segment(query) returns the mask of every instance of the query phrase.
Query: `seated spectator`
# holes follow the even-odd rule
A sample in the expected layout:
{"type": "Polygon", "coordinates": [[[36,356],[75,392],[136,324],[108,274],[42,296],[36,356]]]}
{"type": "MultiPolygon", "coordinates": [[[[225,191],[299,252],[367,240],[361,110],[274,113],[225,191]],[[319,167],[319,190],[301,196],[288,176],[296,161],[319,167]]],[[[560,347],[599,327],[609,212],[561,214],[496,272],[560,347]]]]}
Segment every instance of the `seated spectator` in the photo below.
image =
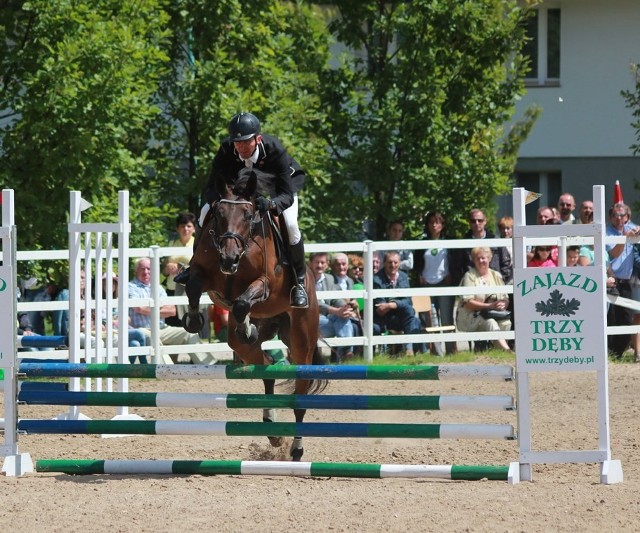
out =
{"type": "MultiPolygon", "coordinates": [[[[143,347],[150,346],[150,337],[147,336],[143,330],[128,326],[128,347],[143,347]]],[[[133,355],[129,355],[129,360],[130,364],[134,364],[137,358],[140,364],[147,364],[147,359],[146,355],[141,355],[137,356],[133,355]]],[[[113,298],[117,301],[118,295],[118,278],[115,274],[112,279],[112,290],[113,298]]],[[[112,317],[112,324],[114,331],[118,332],[119,322],[117,310],[114,307],[112,317]]],[[[103,294],[107,294],[107,277],[104,273],[102,282],[103,290],[103,294]]],[[[126,321],[130,322],[130,318],[128,316],[126,321]]],[[[113,343],[117,343],[117,338],[115,338],[113,343]]]]}
{"type": "MultiPolygon", "coordinates": [[[[384,298],[377,298],[374,302],[375,309],[374,320],[382,332],[387,331],[399,331],[405,334],[420,334],[420,322],[417,316],[410,297],[391,296],[384,298]]],[[[400,255],[396,250],[385,253],[383,267],[375,276],[373,281],[374,289],[410,288],[408,275],[400,269],[400,255]]],[[[405,344],[405,353],[410,356],[417,352],[426,352],[423,343],[405,344]]]]}
{"type": "Polygon", "coordinates": [[[548,246],[535,246],[532,251],[533,251],[533,255],[531,259],[527,262],[527,267],[556,267],[557,263],[551,258],[552,247],[548,246]]]}
{"type": "MultiPolygon", "coordinates": [[[[166,325],[164,318],[176,315],[176,305],[165,304],[160,309],[160,342],[164,345],[174,345],[197,344],[201,341],[198,333],[189,333],[184,328],[166,325]]],[[[149,258],[139,258],[135,263],[135,278],[129,284],[129,298],[151,298],[151,270],[149,258]]],[[[130,327],[142,329],[146,336],[151,336],[151,307],[147,306],[130,307],[130,327]]],[[[212,364],[216,362],[215,357],[210,353],[189,353],[192,364],[212,364]]],[[[160,297],[167,297],[166,291],[160,286],[160,297]]],[[[178,361],[178,354],[171,354],[171,359],[174,363],[178,361]]]]}
{"type": "Polygon", "coordinates": [[[580,257],[580,246],[569,246],[566,250],[566,266],[569,267],[578,266],[580,257]]]}
{"type": "MultiPolygon", "coordinates": [[[[165,283],[167,294],[171,296],[181,296],[185,294],[185,289],[184,285],[174,283],[174,278],[181,270],[189,265],[193,250],[196,218],[194,214],[189,212],[180,212],[176,218],[176,230],[177,238],[171,241],[166,245],[169,247],[185,247],[184,254],[166,257],[162,266],[162,272],[166,279],[165,283]]],[[[181,319],[187,312],[187,305],[176,305],[176,315],[172,317],[167,317],[166,323],[172,326],[181,327],[181,319]]]]}
{"type": "MultiPolygon", "coordinates": [[[[460,331],[472,332],[477,331],[507,331],[511,329],[511,321],[509,317],[507,294],[503,293],[490,294],[464,295],[460,297],[457,314],[457,326],[460,331]]],[[[464,276],[460,286],[467,287],[483,286],[500,287],[505,286],[501,274],[490,268],[492,253],[489,247],[476,247],[471,250],[474,266],[464,276]]],[[[492,341],[495,346],[511,353],[509,345],[503,338],[492,341]]]]}
{"type": "Polygon", "coordinates": [[[362,257],[358,255],[354,254],[348,254],[347,257],[349,265],[348,276],[354,281],[354,285],[358,283],[363,284],[364,282],[364,261],[362,257]]]}
{"type": "MultiPolygon", "coordinates": [[[[355,336],[355,329],[352,320],[355,316],[355,312],[350,301],[343,299],[322,300],[319,293],[318,303],[320,315],[319,319],[320,333],[323,337],[337,337],[342,338],[355,336]]],[[[329,290],[334,291],[343,290],[336,281],[332,273],[327,273],[328,259],[327,253],[319,252],[311,255],[309,264],[315,278],[318,293],[329,290]]],[[[353,357],[353,347],[341,346],[331,350],[331,362],[339,362],[353,357]]],[[[336,254],[339,258],[337,270],[341,272],[347,266],[342,262],[347,258],[342,254],[336,254]]],[[[352,288],[354,280],[349,280],[352,288]]]]}

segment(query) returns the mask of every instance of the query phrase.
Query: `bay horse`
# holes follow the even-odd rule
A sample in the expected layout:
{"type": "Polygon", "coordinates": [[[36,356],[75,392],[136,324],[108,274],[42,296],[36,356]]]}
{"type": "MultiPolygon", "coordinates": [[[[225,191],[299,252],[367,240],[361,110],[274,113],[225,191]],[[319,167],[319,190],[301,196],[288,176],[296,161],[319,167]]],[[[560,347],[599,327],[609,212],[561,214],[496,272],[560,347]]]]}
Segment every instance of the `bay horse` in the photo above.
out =
{"type": "MultiPolygon", "coordinates": [[[[254,204],[258,194],[269,195],[266,175],[258,170],[242,169],[232,189],[228,186],[218,192],[220,199],[214,203],[203,226],[191,263],[186,289],[189,302],[188,311],[182,318],[183,327],[190,332],[199,332],[205,322],[199,310],[199,301],[202,293],[207,292],[215,304],[229,310],[228,343],[244,364],[269,364],[273,361],[262,349],[261,342],[271,340],[277,334],[287,347],[291,363],[298,365],[323,364],[317,344],[319,333],[319,315],[313,275],[308,268],[305,282],[309,300],[309,308],[291,308],[290,295],[295,279],[292,267],[283,263],[283,254],[277,251],[276,236],[269,213],[261,216],[254,204]]],[[[300,395],[319,393],[328,385],[326,380],[298,380],[294,381],[293,392],[300,395]]],[[[299,461],[304,453],[302,437],[295,436],[290,451],[291,460],[299,461]]],[[[265,394],[274,394],[275,379],[263,379],[265,394]]],[[[263,409],[263,422],[275,421],[274,409],[263,409]]],[[[302,424],[306,409],[294,409],[295,421],[302,424]]],[[[283,437],[268,437],[272,446],[283,446],[283,437]]]]}

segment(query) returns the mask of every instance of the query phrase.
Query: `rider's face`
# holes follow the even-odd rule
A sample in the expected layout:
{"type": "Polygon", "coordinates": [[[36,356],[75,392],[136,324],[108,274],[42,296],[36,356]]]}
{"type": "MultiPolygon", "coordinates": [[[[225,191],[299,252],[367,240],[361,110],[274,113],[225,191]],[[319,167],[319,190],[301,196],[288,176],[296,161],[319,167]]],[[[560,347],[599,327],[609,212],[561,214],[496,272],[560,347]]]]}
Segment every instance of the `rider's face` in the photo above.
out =
{"type": "Polygon", "coordinates": [[[247,159],[251,157],[261,139],[261,135],[257,135],[249,139],[242,141],[234,141],[234,146],[236,150],[242,159],[247,159]]]}

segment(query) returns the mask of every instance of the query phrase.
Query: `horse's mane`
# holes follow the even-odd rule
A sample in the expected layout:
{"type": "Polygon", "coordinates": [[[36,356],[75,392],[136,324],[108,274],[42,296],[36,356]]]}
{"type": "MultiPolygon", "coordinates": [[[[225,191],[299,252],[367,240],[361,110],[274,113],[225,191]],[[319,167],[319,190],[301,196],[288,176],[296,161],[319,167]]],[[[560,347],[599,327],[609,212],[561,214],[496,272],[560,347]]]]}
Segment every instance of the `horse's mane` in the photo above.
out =
{"type": "Polygon", "coordinates": [[[253,172],[256,176],[257,182],[255,193],[250,196],[262,196],[271,197],[276,195],[275,191],[274,174],[251,168],[244,168],[239,171],[237,178],[233,186],[232,190],[235,195],[244,196],[245,189],[253,172]]]}

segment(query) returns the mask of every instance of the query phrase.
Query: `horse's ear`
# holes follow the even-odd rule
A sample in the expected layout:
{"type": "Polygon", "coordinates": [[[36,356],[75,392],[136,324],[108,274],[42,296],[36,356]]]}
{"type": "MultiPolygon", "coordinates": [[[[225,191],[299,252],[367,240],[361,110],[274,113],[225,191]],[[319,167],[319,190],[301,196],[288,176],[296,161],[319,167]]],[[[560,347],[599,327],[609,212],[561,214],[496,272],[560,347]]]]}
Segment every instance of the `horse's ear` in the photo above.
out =
{"type": "Polygon", "coordinates": [[[227,186],[224,180],[216,179],[215,182],[216,191],[218,194],[220,198],[225,198],[227,195],[227,186]]]}
{"type": "Polygon", "coordinates": [[[257,176],[256,172],[252,170],[243,192],[243,197],[250,198],[254,196],[256,191],[257,185],[257,176]]]}

